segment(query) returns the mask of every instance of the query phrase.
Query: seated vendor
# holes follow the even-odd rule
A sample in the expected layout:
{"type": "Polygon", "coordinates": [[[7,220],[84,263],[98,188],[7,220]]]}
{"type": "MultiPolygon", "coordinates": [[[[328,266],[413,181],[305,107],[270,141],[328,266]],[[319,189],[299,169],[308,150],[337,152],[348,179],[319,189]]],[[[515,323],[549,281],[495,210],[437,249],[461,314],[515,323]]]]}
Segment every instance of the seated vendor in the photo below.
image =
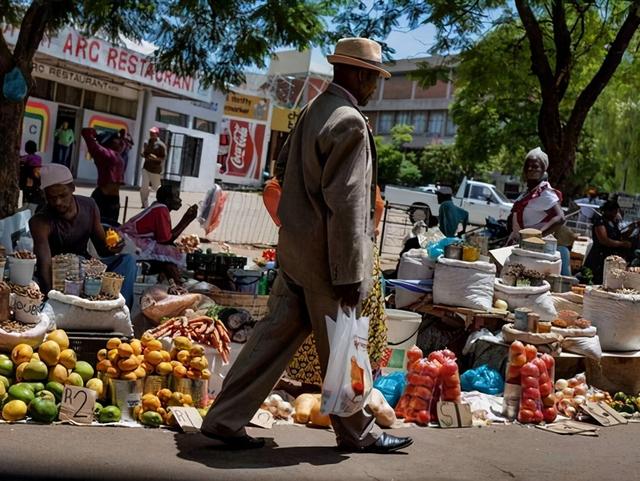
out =
{"type": "Polygon", "coordinates": [[[197,205],[193,205],[187,210],[179,223],[172,230],[170,211],[179,210],[183,205],[178,190],[169,185],[163,185],[156,191],[156,202],[140,213],[132,218],[119,229],[129,243],[134,244],[137,257],[142,260],[160,263],[162,273],[177,282],[181,281],[180,269],[186,266],[186,256],[175,247],[174,242],[197,216],[197,205]]]}
{"type": "Polygon", "coordinates": [[[121,292],[130,308],[132,305],[134,284],[137,270],[135,260],[132,256],[116,254],[122,249],[122,245],[109,249],[105,242],[105,232],[100,220],[100,214],[94,199],[74,194],[75,187],[72,174],[66,166],[59,164],[49,164],[41,168],[41,186],[45,194],[46,204],[38,213],[31,218],[29,224],[34,243],[34,250],[37,257],[37,275],[42,292],[48,292],[52,286],[52,257],[61,254],[73,254],[89,259],[88,242],[91,240],[103,263],[107,265],[107,270],[125,276],[121,292]]]}

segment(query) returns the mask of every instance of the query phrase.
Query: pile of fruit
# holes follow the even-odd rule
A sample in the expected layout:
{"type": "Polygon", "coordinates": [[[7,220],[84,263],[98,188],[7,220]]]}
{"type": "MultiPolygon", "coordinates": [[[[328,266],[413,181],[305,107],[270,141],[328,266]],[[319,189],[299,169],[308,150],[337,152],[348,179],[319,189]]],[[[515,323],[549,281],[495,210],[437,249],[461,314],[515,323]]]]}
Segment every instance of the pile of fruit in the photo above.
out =
{"type": "Polygon", "coordinates": [[[172,367],[172,373],[175,378],[186,378],[196,380],[202,379],[207,381],[211,376],[208,360],[205,355],[205,351],[203,345],[195,344],[188,338],[183,336],[179,336],[173,339],[173,346],[170,355],[170,363],[172,367]]]}
{"type": "Polygon", "coordinates": [[[176,426],[175,420],[169,408],[178,406],[193,407],[193,401],[190,395],[177,392],[173,392],[169,389],[164,388],[159,391],[155,395],[150,393],[143,396],[141,400],[142,404],[134,408],[134,416],[141,424],[151,427],[157,427],[163,425],[176,426]]]}
{"type": "Polygon", "coordinates": [[[129,342],[123,342],[118,338],[110,338],[106,345],[106,349],[102,349],[97,353],[98,363],[95,368],[110,378],[115,379],[134,381],[151,374],[166,375],[172,373],[173,369],[169,352],[163,349],[162,343],[146,333],[140,340],[134,338],[129,342]]]}
{"type": "Polygon", "coordinates": [[[57,419],[59,407],[65,384],[86,387],[95,391],[98,397],[104,396],[104,387],[102,381],[93,377],[94,371],[89,363],[77,360],[76,353],[69,346],[69,340],[64,330],[57,330],[48,334],[45,340],[36,351],[28,344],[18,344],[9,355],[0,353],[0,404],[2,408],[2,418],[7,421],[20,421],[28,416],[36,422],[50,423],[57,419]]]}
{"type": "Polygon", "coordinates": [[[622,392],[619,392],[614,394],[613,398],[609,397],[610,398],[605,400],[612,408],[619,412],[629,414],[640,413],[640,393],[636,396],[626,394],[622,392]]]}

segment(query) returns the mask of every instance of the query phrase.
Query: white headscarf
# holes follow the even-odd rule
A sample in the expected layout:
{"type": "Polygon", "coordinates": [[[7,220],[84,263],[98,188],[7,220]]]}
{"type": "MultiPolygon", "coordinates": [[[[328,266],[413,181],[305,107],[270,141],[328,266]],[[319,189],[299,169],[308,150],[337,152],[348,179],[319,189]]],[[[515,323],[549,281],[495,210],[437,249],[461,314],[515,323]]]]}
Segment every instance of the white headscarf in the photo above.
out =
{"type": "Polygon", "coordinates": [[[528,152],[525,158],[525,164],[528,159],[536,159],[542,162],[544,166],[544,170],[547,171],[549,166],[549,161],[548,156],[540,147],[536,147],[536,148],[528,152]]]}

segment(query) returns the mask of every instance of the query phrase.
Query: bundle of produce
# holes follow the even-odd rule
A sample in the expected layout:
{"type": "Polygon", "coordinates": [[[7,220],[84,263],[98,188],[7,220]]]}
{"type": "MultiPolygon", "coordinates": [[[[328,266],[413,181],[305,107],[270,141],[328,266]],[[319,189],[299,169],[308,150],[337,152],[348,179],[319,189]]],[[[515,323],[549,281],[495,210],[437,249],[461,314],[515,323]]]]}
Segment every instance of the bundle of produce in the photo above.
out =
{"type": "Polygon", "coordinates": [[[266,410],[270,412],[276,419],[288,420],[294,414],[294,409],[291,403],[284,401],[280,395],[276,394],[272,394],[262,403],[261,408],[266,410]]]}
{"type": "Polygon", "coordinates": [[[581,317],[577,312],[570,310],[562,310],[557,313],[557,318],[552,323],[554,327],[561,328],[571,328],[586,329],[591,327],[591,322],[581,317]]]}
{"type": "Polygon", "coordinates": [[[230,337],[223,323],[218,319],[203,315],[189,319],[185,316],[177,317],[170,319],[148,332],[152,336],[156,338],[168,337],[174,339],[179,336],[184,337],[194,342],[210,346],[217,350],[220,354],[224,362],[228,364],[230,351],[230,337]]]}
{"type": "Polygon", "coordinates": [[[294,421],[299,424],[305,424],[311,427],[327,428],[331,426],[331,421],[329,416],[321,413],[321,394],[301,394],[294,402],[294,421]]]}
{"type": "MultiPolygon", "coordinates": [[[[572,418],[576,417],[580,406],[584,405],[587,401],[587,396],[589,388],[586,382],[586,377],[583,373],[576,376],[568,380],[564,379],[558,379],[555,383],[556,394],[555,392],[556,405],[557,411],[567,417],[572,418]]],[[[604,400],[604,398],[599,400],[604,400]]]]}
{"type": "Polygon", "coordinates": [[[190,338],[183,336],[178,336],[173,339],[173,345],[170,354],[171,359],[172,373],[175,378],[187,378],[193,380],[200,380],[198,379],[208,380],[211,376],[208,361],[205,355],[205,351],[203,345],[194,344],[190,338]]]}
{"type": "MultiPolygon", "coordinates": [[[[614,393],[613,399],[610,395],[607,399],[599,399],[604,400],[614,409],[619,412],[631,415],[640,411],[640,393],[636,396],[632,395],[628,395],[622,392],[614,393]]],[[[596,397],[598,394],[606,396],[606,394],[600,393],[596,393],[596,397]]]]}
{"type": "Polygon", "coordinates": [[[134,417],[142,424],[149,427],[158,427],[162,425],[176,426],[177,424],[173,415],[170,410],[171,407],[193,407],[193,401],[191,395],[178,392],[173,392],[167,388],[159,390],[156,394],[145,394],[141,400],[141,404],[134,408],[134,417]]]}
{"type": "Polygon", "coordinates": [[[177,248],[182,252],[188,254],[192,254],[200,249],[200,241],[199,237],[195,234],[190,234],[181,236],[176,243],[177,248]]]}
{"type": "Polygon", "coordinates": [[[123,342],[118,338],[111,338],[107,343],[105,348],[97,352],[98,363],[96,369],[112,379],[134,381],[152,374],[167,375],[172,372],[171,358],[169,352],[164,350],[161,342],[151,336],[143,335],[141,340],[133,339],[129,342],[123,342]]]}
{"type": "Polygon", "coordinates": [[[541,357],[536,357],[531,361],[526,363],[521,369],[521,387],[522,385],[521,397],[518,415],[518,421],[524,424],[529,423],[537,424],[543,421],[550,423],[556,420],[557,414],[555,407],[555,397],[553,394],[553,383],[549,371],[553,372],[555,363],[552,357],[546,354],[541,357]]]}

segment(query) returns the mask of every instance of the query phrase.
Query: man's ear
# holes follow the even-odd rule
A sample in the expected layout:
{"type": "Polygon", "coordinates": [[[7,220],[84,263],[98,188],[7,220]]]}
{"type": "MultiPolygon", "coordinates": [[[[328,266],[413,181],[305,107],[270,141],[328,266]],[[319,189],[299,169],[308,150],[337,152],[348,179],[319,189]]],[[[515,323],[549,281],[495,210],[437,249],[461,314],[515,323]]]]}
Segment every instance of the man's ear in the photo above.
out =
{"type": "Polygon", "coordinates": [[[74,183],[70,183],[72,184],[69,184],[69,188],[72,193],[75,192],[76,187],[74,183]]]}

